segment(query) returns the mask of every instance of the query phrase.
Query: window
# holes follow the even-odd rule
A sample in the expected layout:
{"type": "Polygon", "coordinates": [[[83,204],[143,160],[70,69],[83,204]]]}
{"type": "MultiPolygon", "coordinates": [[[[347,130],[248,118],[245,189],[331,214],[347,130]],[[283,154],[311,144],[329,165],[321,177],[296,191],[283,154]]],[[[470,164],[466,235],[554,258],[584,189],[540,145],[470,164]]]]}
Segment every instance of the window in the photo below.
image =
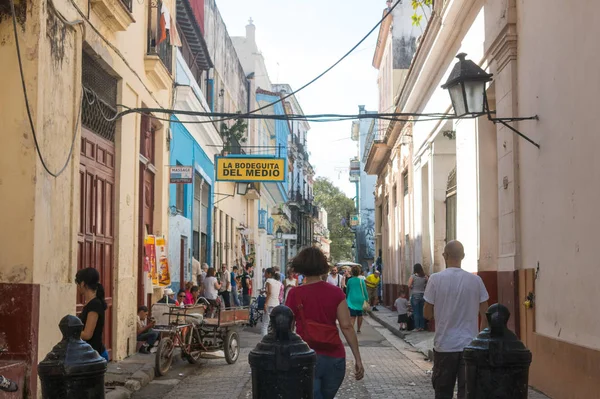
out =
{"type": "Polygon", "coordinates": [[[403,186],[404,196],[408,195],[409,189],[409,183],[408,176],[408,172],[404,172],[403,175],[403,186]]]}
{"type": "Polygon", "coordinates": [[[176,187],[176,207],[179,213],[183,214],[185,209],[185,185],[183,184],[177,184],[176,187]]]}

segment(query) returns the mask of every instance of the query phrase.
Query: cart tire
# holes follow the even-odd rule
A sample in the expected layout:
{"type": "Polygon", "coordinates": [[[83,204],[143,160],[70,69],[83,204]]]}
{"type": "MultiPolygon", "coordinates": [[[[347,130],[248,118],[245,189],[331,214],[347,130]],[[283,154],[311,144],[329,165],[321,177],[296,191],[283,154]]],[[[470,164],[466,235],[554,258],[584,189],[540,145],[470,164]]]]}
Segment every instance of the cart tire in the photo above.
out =
{"type": "Polygon", "coordinates": [[[173,341],[169,338],[162,338],[157,348],[155,362],[155,374],[158,376],[165,376],[168,372],[170,368],[173,358],[174,347],[173,346],[173,341]]]}
{"type": "Polygon", "coordinates": [[[197,331],[193,331],[192,340],[190,347],[190,353],[185,355],[186,360],[191,364],[197,364],[202,356],[201,343],[199,340],[197,331]]]}
{"type": "Polygon", "coordinates": [[[239,334],[235,331],[231,331],[231,330],[227,332],[225,341],[224,342],[224,352],[225,358],[228,364],[233,364],[238,360],[240,351],[239,338],[239,334]]]}

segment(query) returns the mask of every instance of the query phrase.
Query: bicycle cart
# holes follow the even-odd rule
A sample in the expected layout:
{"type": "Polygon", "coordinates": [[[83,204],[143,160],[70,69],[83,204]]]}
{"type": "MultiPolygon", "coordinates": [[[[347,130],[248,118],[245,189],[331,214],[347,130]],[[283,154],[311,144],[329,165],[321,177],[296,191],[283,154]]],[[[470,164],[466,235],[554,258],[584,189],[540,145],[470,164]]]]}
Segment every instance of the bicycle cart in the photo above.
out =
{"type": "Polygon", "coordinates": [[[171,307],[163,314],[168,316],[168,325],[156,326],[155,330],[160,332],[163,337],[160,341],[156,353],[156,375],[163,376],[167,374],[171,365],[175,348],[181,348],[181,357],[196,365],[203,353],[223,351],[228,365],[236,362],[240,354],[239,336],[237,331],[239,327],[248,323],[249,315],[249,310],[245,308],[216,309],[211,317],[204,317],[206,306],[202,305],[182,308],[176,307],[171,307]]]}

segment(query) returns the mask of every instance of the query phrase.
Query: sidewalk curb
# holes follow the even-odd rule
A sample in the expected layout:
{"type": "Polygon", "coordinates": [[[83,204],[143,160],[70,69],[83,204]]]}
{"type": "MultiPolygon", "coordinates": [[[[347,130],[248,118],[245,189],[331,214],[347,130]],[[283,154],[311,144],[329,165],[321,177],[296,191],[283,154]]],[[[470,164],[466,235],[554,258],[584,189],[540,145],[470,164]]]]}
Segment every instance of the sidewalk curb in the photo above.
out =
{"type": "MultiPolygon", "coordinates": [[[[397,329],[397,325],[393,325],[383,318],[378,316],[377,312],[373,312],[371,309],[367,313],[376,321],[389,330],[393,334],[400,338],[406,342],[414,348],[414,346],[410,342],[406,341],[406,333],[397,329]]],[[[428,350],[427,352],[423,351],[417,349],[420,353],[424,355],[428,360],[433,361],[433,350],[428,350]]]]}
{"type": "Polygon", "coordinates": [[[105,392],[105,399],[130,399],[135,392],[140,390],[154,380],[155,376],[155,365],[147,364],[135,372],[125,380],[124,386],[117,386],[105,392]]]}

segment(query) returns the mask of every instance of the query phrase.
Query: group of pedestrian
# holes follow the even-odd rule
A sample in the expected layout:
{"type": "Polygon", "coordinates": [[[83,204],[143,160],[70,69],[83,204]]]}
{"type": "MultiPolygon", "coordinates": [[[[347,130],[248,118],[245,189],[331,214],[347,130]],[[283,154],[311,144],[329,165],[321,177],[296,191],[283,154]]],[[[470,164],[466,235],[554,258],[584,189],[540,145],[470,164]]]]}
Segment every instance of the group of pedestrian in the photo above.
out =
{"type": "MultiPolygon", "coordinates": [[[[356,334],[361,331],[363,312],[376,305],[377,290],[380,283],[380,269],[375,268],[366,278],[361,278],[361,266],[356,266],[342,276],[337,269],[329,271],[327,260],[318,248],[307,248],[299,253],[292,262],[293,270],[303,276],[303,284],[289,290],[285,304],[294,311],[297,332],[317,354],[314,387],[314,398],[333,399],[342,383],[345,373],[345,349],[339,336],[338,325],[348,344],[354,357],[356,380],[363,379],[364,373],[356,334]],[[358,328],[355,334],[354,327],[357,321],[358,328]]],[[[413,272],[408,282],[408,289],[404,289],[395,303],[398,313],[401,330],[407,328],[409,312],[413,313],[415,331],[424,331],[426,320],[435,320],[436,326],[434,341],[434,363],[432,379],[436,399],[453,399],[454,389],[458,379],[458,399],[465,399],[465,366],[463,358],[463,350],[476,336],[480,328],[487,327],[485,315],[488,305],[489,296],[481,278],[461,269],[465,249],[459,241],[451,241],[446,245],[443,255],[447,269],[428,277],[420,264],[414,265],[413,272]]]]}
{"type": "MultiPolygon", "coordinates": [[[[361,331],[363,312],[374,305],[374,294],[380,281],[380,271],[376,268],[367,278],[361,278],[361,266],[353,266],[348,275],[342,276],[337,269],[330,271],[327,259],[320,249],[311,247],[303,250],[293,259],[285,280],[274,267],[265,270],[266,321],[274,308],[284,301],[295,315],[297,332],[317,354],[314,385],[315,399],[333,399],[344,379],[346,368],[346,352],[339,334],[338,325],[349,346],[354,358],[354,373],[357,380],[364,378],[364,368],[359,350],[357,334],[361,331]]],[[[434,341],[434,363],[432,379],[436,399],[453,399],[455,384],[458,379],[458,399],[465,399],[465,368],[463,350],[479,332],[479,315],[482,328],[487,326],[486,312],[489,296],[481,278],[460,268],[465,255],[463,245],[455,240],[446,245],[443,255],[447,269],[427,277],[421,264],[416,264],[408,283],[409,292],[403,292],[395,304],[400,316],[413,310],[416,332],[424,329],[426,320],[435,320],[436,326],[434,341]]],[[[108,354],[102,342],[106,305],[105,296],[98,271],[92,268],[79,270],[75,279],[79,293],[85,298],[85,305],[80,316],[84,326],[81,337],[108,361],[108,354]]],[[[203,294],[212,304],[217,305],[217,298],[227,295],[241,286],[243,305],[249,305],[252,291],[252,267],[250,263],[239,276],[235,267],[230,273],[224,264],[218,275],[214,268],[200,271],[203,294]]],[[[151,347],[158,339],[158,334],[152,331],[154,320],[148,317],[148,308],[142,305],[138,309],[138,339],[143,339],[151,347]]],[[[198,300],[200,287],[193,285],[188,290],[181,290],[176,301],[167,293],[163,303],[184,304],[198,300]]],[[[9,380],[3,379],[0,383],[0,389],[11,386],[9,380]]],[[[398,317],[401,329],[408,319],[398,317]]],[[[263,323],[264,335],[269,324],[263,323]]],[[[238,304],[232,294],[233,302],[238,304]]]]}

